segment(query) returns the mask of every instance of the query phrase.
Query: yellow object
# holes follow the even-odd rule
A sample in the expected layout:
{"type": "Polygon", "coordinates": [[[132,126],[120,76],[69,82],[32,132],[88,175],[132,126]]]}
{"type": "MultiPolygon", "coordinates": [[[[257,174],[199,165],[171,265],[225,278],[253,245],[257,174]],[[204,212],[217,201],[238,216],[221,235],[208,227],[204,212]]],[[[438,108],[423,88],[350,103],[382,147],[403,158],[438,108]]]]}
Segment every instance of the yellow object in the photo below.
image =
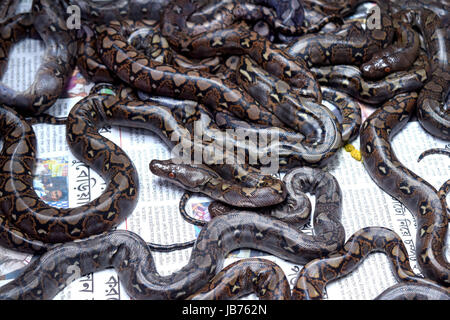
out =
{"type": "Polygon", "coordinates": [[[354,149],[351,153],[351,156],[358,161],[361,161],[362,160],[362,156],[360,151],[355,149],[355,151],[354,149]]]}
{"type": "Polygon", "coordinates": [[[350,144],[346,144],[344,147],[344,148],[347,152],[351,152],[355,150],[355,147],[354,146],[350,144]]]}
{"type": "Polygon", "coordinates": [[[360,151],[356,149],[353,145],[349,144],[348,144],[344,146],[344,148],[348,153],[349,151],[351,155],[354,159],[358,161],[362,161],[362,156],[360,151]]]}

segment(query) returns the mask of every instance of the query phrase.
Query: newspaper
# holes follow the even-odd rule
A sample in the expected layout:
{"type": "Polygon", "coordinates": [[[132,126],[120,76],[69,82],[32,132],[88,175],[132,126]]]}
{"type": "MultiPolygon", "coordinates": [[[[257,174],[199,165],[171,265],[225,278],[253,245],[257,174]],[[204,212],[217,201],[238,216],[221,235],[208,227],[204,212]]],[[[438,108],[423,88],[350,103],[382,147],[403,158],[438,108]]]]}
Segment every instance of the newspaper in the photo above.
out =
{"type": "MultiPolygon", "coordinates": [[[[145,241],[162,244],[176,243],[195,239],[201,229],[188,223],[179,215],[178,206],[183,190],[151,174],[147,166],[152,159],[166,159],[170,157],[170,151],[156,135],[145,130],[116,127],[104,127],[100,133],[121,147],[133,161],[139,174],[140,186],[139,201],[135,210],[118,228],[133,231],[140,235],[145,241]]],[[[360,162],[353,158],[342,148],[328,167],[328,171],[336,177],[340,184],[343,195],[343,209],[342,222],[345,228],[347,238],[359,229],[369,226],[384,226],[392,229],[401,236],[407,248],[414,271],[420,275],[415,256],[415,244],[416,224],[414,216],[400,203],[382,191],[371,179],[360,162]]],[[[37,136],[38,162],[34,184],[36,191],[46,202],[58,207],[75,207],[86,203],[100,195],[106,186],[101,177],[71,154],[66,141],[65,126],[38,124],[33,126],[37,136]]],[[[431,147],[450,148],[448,144],[427,134],[415,121],[409,123],[393,140],[393,148],[403,164],[438,188],[447,180],[450,173],[450,159],[444,156],[429,156],[417,164],[418,155],[431,147]]],[[[329,284],[326,289],[327,299],[373,299],[385,289],[396,283],[387,258],[382,253],[375,253],[368,257],[358,269],[349,276],[329,284]]],[[[59,293],[54,299],[109,300],[126,300],[130,299],[121,284],[117,273],[112,268],[96,273],[87,275],[75,281],[59,293]]],[[[30,86],[45,49],[41,41],[26,39],[13,47],[8,68],[2,80],[15,89],[22,90],[30,86]]],[[[92,86],[75,70],[66,94],[48,112],[56,116],[65,116],[76,102],[86,96],[92,86]]],[[[0,286],[17,277],[34,256],[0,248],[0,286]]],[[[153,253],[158,272],[162,275],[168,275],[182,268],[189,260],[191,248],[168,253],[153,253]]],[[[255,250],[243,249],[231,253],[225,261],[226,265],[243,258],[259,256],[269,259],[280,265],[292,285],[302,267],[255,250]]],[[[188,212],[198,219],[210,220],[207,207],[211,200],[205,197],[194,197],[188,204],[188,212]]],[[[24,1],[19,10],[26,11],[31,1],[24,1]]],[[[363,119],[374,110],[363,108],[363,119]]],[[[311,226],[307,226],[303,232],[312,233],[311,226]]],[[[359,139],[352,144],[359,149],[359,139]]],[[[244,299],[256,299],[253,294],[244,299]]],[[[446,254],[449,260],[449,249],[446,254]]]]}

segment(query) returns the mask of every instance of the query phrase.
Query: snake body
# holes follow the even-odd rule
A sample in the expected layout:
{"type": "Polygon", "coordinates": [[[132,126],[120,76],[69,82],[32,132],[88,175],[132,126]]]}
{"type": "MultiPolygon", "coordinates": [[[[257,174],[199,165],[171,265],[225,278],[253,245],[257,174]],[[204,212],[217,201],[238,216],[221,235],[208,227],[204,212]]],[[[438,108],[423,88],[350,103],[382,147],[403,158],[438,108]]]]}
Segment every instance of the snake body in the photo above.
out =
{"type": "Polygon", "coordinates": [[[383,2],[380,5],[381,18],[380,19],[380,28],[376,28],[364,30],[359,23],[352,23],[339,31],[334,33],[315,34],[303,36],[289,44],[286,49],[289,54],[293,56],[300,57],[306,61],[309,66],[317,66],[343,64],[348,64],[359,65],[370,60],[375,52],[387,47],[392,42],[394,34],[394,29],[392,21],[388,16],[389,6],[383,2]]]}
{"type": "MultiPolygon", "coordinates": [[[[0,199],[2,210],[1,220],[2,225],[1,240],[4,246],[18,250],[29,252],[46,250],[47,244],[70,241],[106,231],[123,221],[133,210],[137,202],[138,190],[138,179],[135,169],[127,155],[117,146],[100,135],[96,126],[102,119],[99,114],[86,113],[82,106],[84,101],[73,109],[67,120],[68,140],[69,145],[74,155],[97,171],[107,183],[107,187],[100,197],[83,206],[66,209],[51,207],[40,199],[33,188],[33,174],[35,165],[36,149],[36,139],[32,127],[14,111],[7,107],[1,107],[2,136],[4,136],[4,147],[0,156],[0,178],[2,194],[0,199]]],[[[96,103],[91,99],[87,105],[96,103]]]]}
{"type": "Polygon", "coordinates": [[[358,102],[345,93],[337,91],[326,86],[321,86],[323,100],[334,105],[340,114],[337,115],[335,114],[341,124],[342,128],[342,142],[351,142],[359,136],[359,131],[361,123],[361,108],[358,102]]]}
{"type": "Polygon", "coordinates": [[[195,29],[191,28],[186,17],[190,15],[198,6],[198,2],[191,0],[181,0],[173,2],[165,9],[161,29],[162,33],[167,39],[172,47],[178,51],[188,55],[200,58],[226,54],[248,54],[260,65],[273,75],[289,83],[294,87],[303,88],[308,91],[310,96],[316,98],[320,101],[320,91],[312,75],[305,67],[304,62],[299,59],[294,59],[265,39],[246,27],[241,25],[232,25],[227,28],[214,29],[196,34],[195,29]]]}
{"type": "Polygon", "coordinates": [[[287,125],[305,136],[305,140],[302,144],[310,151],[305,153],[309,163],[324,163],[335,154],[341,144],[341,129],[333,115],[327,108],[322,105],[306,99],[303,99],[295,93],[287,83],[272,76],[263,70],[259,69],[258,65],[249,57],[243,56],[237,70],[237,82],[258,101],[269,109],[281,120],[287,125]]]}
{"type": "MultiPolygon", "coordinates": [[[[112,267],[119,273],[119,277],[128,294],[135,299],[185,299],[199,290],[222,268],[223,260],[228,253],[238,248],[251,248],[267,252],[283,259],[296,263],[303,264],[319,256],[328,254],[330,247],[317,246],[311,238],[280,221],[251,212],[240,212],[213,219],[199,234],[195,244],[188,264],[178,271],[168,276],[158,275],[151,253],[146,244],[138,235],[128,231],[114,231],[87,239],[60,245],[42,255],[28,266],[22,275],[0,288],[0,298],[5,299],[50,299],[69,283],[82,275],[112,267]]],[[[336,250],[339,246],[334,245],[332,250],[336,250]]]]}
{"type": "Polygon", "coordinates": [[[350,273],[359,266],[368,255],[374,252],[382,252],[387,255],[397,281],[401,281],[402,286],[401,288],[397,285],[387,289],[377,298],[391,299],[398,298],[405,299],[410,293],[412,288],[418,289],[415,294],[420,294],[425,291],[421,297],[426,297],[441,298],[446,300],[450,300],[450,293],[448,289],[440,286],[432,281],[425,279],[414,274],[409,264],[408,254],[404,245],[401,239],[396,233],[389,229],[381,227],[366,227],[354,233],[347,241],[342,249],[337,253],[335,253],[324,259],[316,259],[306,264],[299,274],[293,289],[292,296],[293,299],[300,299],[311,300],[323,298],[325,286],[329,283],[350,273]],[[405,284],[409,286],[405,288],[405,284]]]}
{"type": "Polygon", "coordinates": [[[263,0],[255,1],[217,1],[212,4],[207,1],[196,1],[184,2],[180,1],[175,4],[170,4],[168,10],[179,7],[196,5],[195,11],[191,14],[184,9],[183,15],[187,17],[189,28],[193,31],[193,35],[212,30],[225,28],[236,22],[243,20],[247,22],[254,22],[263,21],[268,24],[273,31],[278,32],[292,34],[305,32],[302,26],[304,15],[303,8],[300,1],[294,0],[283,1],[263,0]]]}
{"type": "Polygon", "coordinates": [[[291,298],[289,285],[283,271],[272,262],[262,259],[244,259],[234,263],[215,274],[216,270],[220,270],[225,256],[232,248],[250,247],[269,252],[293,262],[304,261],[298,256],[303,253],[294,245],[289,245],[286,240],[298,241],[298,235],[285,223],[271,223],[269,218],[246,212],[240,212],[227,217],[217,217],[200,232],[188,264],[180,270],[168,276],[160,276],[155,267],[151,251],[139,236],[129,231],[115,231],[55,247],[28,265],[21,275],[12,281],[0,288],[0,298],[5,299],[51,299],[66,286],[83,275],[112,267],[118,272],[120,280],[131,298],[138,299],[233,299],[254,292],[262,299],[322,299],[326,284],[349,273],[359,266],[370,253],[380,251],[386,254],[393,267],[394,274],[400,283],[389,288],[379,295],[376,299],[450,299],[449,291],[433,282],[415,275],[410,266],[406,249],[400,238],[391,230],[380,227],[369,227],[357,231],[338,252],[312,260],[305,265],[298,277],[291,298]]]}
{"type": "MultiPolygon", "coordinates": [[[[320,169],[305,167],[299,167],[288,171],[283,178],[284,183],[287,191],[287,196],[285,202],[267,209],[267,215],[285,222],[299,229],[311,220],[311,211],[312,209],[310,201],[306,194],[309,193],[315,196],[315,208],[312,221],[314,228],[316,234],[323,234],[325,225],[327,231],[324,233],[329,233],[331,238],[340,243],[343,243],[345,236],[345,231],[339,220],[341,213],[341,207],[342,197],[341,190],[337,181],[332,175],[320,169]],[[315,228],[321,224],[320,230],[315,228]]],[[[223,215],[240,210],[218,202],[214,202],[209,205],[208,210],[212,217],[223,215]]],[[[320,242],[324,240],[317,239],[316,241],[320,242]]]]}
{"type": "Polygon", "coordinates": [[[108,23],[109,21],[121,19],[130,19],[139,20],[144,19],[159,20],[161,10],[170,2],[167,0],[129,0],[107,1],[101,1],[103,2],[88,0],[71,0],[65,5],[77,5],[80,9],[83,20],[96,23],[108,23]]]}
{"type": "Polygon", "coordinates": [[[289,283],[282,269],[276,264],[269,260],[258,258],[250,258],[236,261],[225,268],[217,274],[202,288],[186,299],[191,300],[223,300],[236,299],[247,295],[254,292],[260,300],[289,300],[291,295],[289,283]]]}
{"type": "Polygon", "coordinates": [[[45,56],[38,70],[33,84],[25,91],[19,92],[0,83],[0,103],[6,104],[13,107],[21,113],[31,115],[38,115],[53,105],[64,89],[73,66],[77,48],[77,43],[72,31],[68,30],[59,6],[55,6],[46,0],[34,1],[32,12],[18,15],[3,21],[0,25],[0,72],[4,72],[6,67],[8,53],[11,45],[28,36],[35,38],[39,37],[44,41],[46,48],[45,56]]]}
{"type": "Polygon", "coordinates": [[[426,69],[422,66],[415,67],[410,70],[393,73],[378,81],[368,81],[363,78],[360,69],[354,66],[348,65],[337,65],[335,66],[328,66],[317,68],[311,68],[311,70],[316,76],[319,84],[328,86],[344,92],[350,95],[360,101],[371,104],[377,104],[382,103],[400,93],[415,91],[422,88],[427,78],[426,69]]]}
{"type": "Polygon", "coordinates": [[[389,288],[384,291],[375,298],[378,300],[449,300],[450,296],[449,292],[440,286],[425,284],[411,283],[408,282],[404,283],[400,283],[389,288]]]}
{"type": "Polygon", "coordinates": [[[360,69],[363,76],[367,79],[380,79],[392,72],[407,70],[413,63],[416,59],[419,53],[420,43],[420,39],[418,33],[414,31],[412,27],[402,19],[404,12],[400,12],[392,16],[393,24],[396,34],[397,42],[382,50],[373,54],[371,58],[368,62],[362,64],[360,69]]]}
{"type": "Polygon", "coordinates": [[[92,28],[87,25],[83,25],[79,35],[80,39],[78,47],[78,52],[77,65],[84,78],[85,78],[91,82],[98,83],[113,83],[117,80],[112,72],[104,65],[102,60],[97,51],[95,32],[92,28]]]}
{"type": "Polygon", "coordinates": [[[433,11],[426,9],[421,10],[411,11],[408,16],[411,22],[421,30],[425,41],[431,69],[431,75],[420,92],[417,104],[417,113],[418,119],[424,129],[436,136],[445,140],[450,140],[450,111],[446,103],[450,88],[450,70],[448,58],[450,54],[450,40],[448,32],[448,27],[443,22],[433,11]]]}
{"type": "Polygon", "coordinates": [[[281,125],[281,121],[268,111],[255,102],[253,98],[232,83],[204,73],[195,71],[187,72],[181,68],[153,61],[129,45],[121,33],[121,23],[116,24],[112,22],[107,26],[98,26],[98,48],[104,62],[110,70],[114,71],[120,79],[140,90],[162,96],[176,97],[182,99],[198,101],[212,109],[219,104],[236,113],[240,117],[247,117],[254,122],[263,121],[275,126],[281,125]]]}
{"type": "Polygon", "coordinates": [[[440,199],[436,190],[427,182],[402,165],[398,160],[390,144],[390,140],[406,123],[413,112],[417,94],[413,93],[399,95],[384,104],[382,108],[373,113],[364,123],[361,130],[361,150],[364,160],[364,166],[372,178],[383,190],[396,198],[406,206],[417,218],[417,232],[416,245],[418,262],[425,276],[448,285],[449,279],[449,265],[445,258],[444,250],[445,244],[445,237],[448,227],[446,203],[440,199]]]}
{"type": "Polygon", "coordinates": [[[0,5],[0,21],[8,18],[14,14],[19,3],[19,0],[6,0],[1,2],[0,5]]]}
{"type": "MultiPolygon", "coordinates": [[[[200,149],[205,157],[203,160],[205,164],[191,166],[190,164],[178,163],[174,160],[153,161],[153,171],[158,172],[157,168],[176,167],[182,168],[179,176],[183,186],[191,188],[192,191],[201,192],[218,200],[233,203],[245,207],[260,207],[275,204],[283,201],[286,195],[284,186],[281,181],[270,176],[257,174],[256,171],[248,171],[246,165],[226,160],[226,154],[209,154],[200,149]],[[186,180],[182,178],[183,172],[186,180]]],[[[156,102],[146,102],[135,100],[124,100],[111,95],[93,95],[91,99],[96,103],[84,104],[87,109],[86,114],[97,114],[102,115],[101,119],[112,125],[118,125],[145,129],[154,132],[170,147],[175,147],[178,141],[194,141],[190,153],[182,156],[188,156],[187,160],[194,161],[197,148],[205,148],[209,145],[205,142],[200,145],[192,139],[191,133],[186,129],[190,120],[186,119],[186,115],[193,115],[191,110],[182,104],[178,114],[183,113],[183,118],[174,116],[177,112],[169,107],[156,102]]]]}

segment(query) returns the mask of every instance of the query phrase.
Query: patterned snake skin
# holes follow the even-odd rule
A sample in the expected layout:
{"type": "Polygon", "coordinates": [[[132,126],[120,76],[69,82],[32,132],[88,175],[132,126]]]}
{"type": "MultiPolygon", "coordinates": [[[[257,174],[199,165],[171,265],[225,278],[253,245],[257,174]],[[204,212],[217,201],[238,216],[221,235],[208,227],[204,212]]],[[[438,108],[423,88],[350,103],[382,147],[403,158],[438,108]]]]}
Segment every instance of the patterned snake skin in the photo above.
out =
{"type": "Polygon", "coordinates": [[[18,0],[6,0],[1,2],[0,5],[0,21],[1,21],[8,18],[14,14],[18,5],[20,1],[18,0]]]}
{"type": "Polygon", "coordinates": [[[2,245],[19,251],[32,252],[45,250],[49,244],[70,241],[106,231],[121,223],[133,210],[137,202],[138,190],[138,180],[136,170],[127,155],[117,146],[99,134],[96,125],[101,124],[102,118],[99,114],[87,112],[85,105],[95,104],[94,99],[87,99],[74,107],[67,120],[68,142],[73,154],[98,172],[106,180],[107,186],[102,195],[88,204],[76,208],[62,209],[49,206],[37,195],[33,188],[33,174],[35,166],[36,148],[36,139],[32,127],[13,110],[5,106],[0,109],[1,132],[4,139],[4,145],[0,158],[1,220],[1,230],[0,237],[2,245]]]}
{"type": "Polygon", "coordinates": [[[254,292],[260,300],[289,300],[291,295],[291,290],[287,279],[282,269],[276,264],[268,260],[260,258],[249,258],[236,261],[225,268],[217,274],[202,288],[186,299],[189,300],[224,300],[237,299],[254,292]]]}
{"type": "Polygon", "coordinates": [[[373,113],[362,125],[361,134],[361,150],[364,160],[364,166],[372,178],[381,188],[404,204],[417,218],[417,234],[416,245],[418,262],[424,275],[448,286],[450,267],[445,257],[445,238],[448,226],[446,203],[440,199],[436,190],[427,182],[402,165],[398,160],[391,147],[390,140],[407,122],[413,112],[417,96],[416,92],[399,95],[384,104],[382,108],[373,113]]]}
{"type": "Polygon", "coordinates": [[[409,264],[408,254],[404,245],[400,237],[394,232],[389,229],[381,227],[368,227],[360,230],[350,237],[348,241],[344,245],[343,249],[327,258],[314,260],[305,265],[298,276],[292,294],[292,299],[303,299],[310,300],[323,298],[325,286],[330,282],[342,277],[350,273],[359,266],[370,253],[381,251],[387,255],[391,264],[396,278],[404,284],[409,284],[407,288],[403,285],[401,288],[397,285],[386,290],[376,299],[406,299],[411,294],[407,293],[413,288],[418,288],[420,291],[414,291],[416,295],[425,291],[424,297],[441,298],[446,300],[450,300],[450,293],[448,289],[440,286],[433,282],[415,275],[409,264]]]}
{"type": "MultiPolygon", "coordinates": [[[[313,259],[330,253],[330,247],[316,247],[316,243],[286,223],[251,212],[239,212],[215,218],[199,233],[188,264],[178,271],[168,276],[158,275],[151,253],[146,244],[138,235],[128,231],[115,231],[91,238],[60,245],[42,255],[28,266],[19,277],[0,288],[0,299],[51,299],[70,282],[83,275],[110,267],[114,267],[128,294],[135,299],[186,299],[207,284],[222,267],[225,256],[230,252],[238,248],[250,248],[263,251],[294,263],[303,264],[313,259]]],[[[333,251],[338,248],[334,244],[333,251]]]]}
{"type": "Polygon", "coordinates": [[[59,6],[54,6],[47,0],[34,0],[32,13],[20,14],[0,23],[0,75],[6,70],[9,49],[15,43],[29,35],[33,38],[42,38],[46,47],[45,55],[33,83],[26,91],[18,92],[0,83],[0,103],[13,107],[20,113],[30,115],[38,115],[52,106],[63,91],[70,75],[77,49],[77,43],[73,33],[67,29],[65,20],[60,18],[64,15],[57,10],[59,6]]]}
{"type": "MultiPolygon", "coordinates": [[[[330,233],[330,239],[333,238],[339,242],[343,242],[345,237],[345,231],[340,223],[342,195],[338,182],[332,175],[319,169],[304,167],[300,167],[288,171],[283,178],[287,191],[287,197],[284,202],[267,210],[268,212],[258,210],[258,212],[266,214],[272,217],[288,223],[294,227],[300,228],[311,220],[311,215],[312,207],[309,198],[305,195],[308,193],[315,195],[316,199],[313,220],[314,229],[316,234],[323,233],[323,226],[316,230],[323,222],[328,221],[327,233],[330,233]]],[[[212,217],[223,215],[239,211],[238,208],[228,206],[222,203],[214,202],[209,205],[208,211],[212,217]]]]}

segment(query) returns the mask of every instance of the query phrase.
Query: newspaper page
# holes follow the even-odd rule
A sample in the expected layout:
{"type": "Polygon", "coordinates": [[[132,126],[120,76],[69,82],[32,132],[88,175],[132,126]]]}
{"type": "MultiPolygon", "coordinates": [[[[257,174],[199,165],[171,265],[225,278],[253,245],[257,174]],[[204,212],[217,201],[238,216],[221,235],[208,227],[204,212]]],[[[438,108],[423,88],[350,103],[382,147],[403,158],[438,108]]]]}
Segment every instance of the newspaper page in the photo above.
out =
{"type": "MultiPolygon", "coordinates": [[[[140,188],[139,201],[133,213],[118,228],[132,231],[140,235],[145,241],[160,244],[179,243],[195,239],[201,228],[187,223],[180,215],[178,206],[183,190],[151,174],[147,166],[152,159],[166,159],[170,157],[170,151],[156,135],[146,130],[117,127],[105,127],[99,132],[122,148],[134,162],[139,175],[140,188]]],[[[401,236],[407,248],[414,271],[420,274],[415,255],[415,242],[416,226],[415,217],[399,202],[381,190],[371,179],[360,162],[352,158],[349,153],[342,148],[327,169],[339,181],[343,196],[343,207],[342,222],[345,228],[347,240],[355,231],[368,226],[383,226],[392,229],[401,236]]],[[[48,203],[57,207],[75,207],[86,203],[99,196],[105,188],[105,183],[99,175],[72,155],[67,145],[64,125],[37,124],[33,126],[37,136],[38,162],[34,184],[37,193],[48,203]]],[[[430,156],[418,163],[417,159],[420,153],[433,147],[450,148],[448,144],[427,134],[416,121],[412,121],[393,139],[393,149],[403,164],[428,181],[437,189],[447,180],[450,174],[450,158],[441,155],[430,156]]],[[[385,289],[396,283],[387,257],[379,252],[369,256],[358,269],[348,276],[329,284],[326,288],[326,298],[331,299],[360,300],[373,299],[385,289]]],[[[76,280],[60,292],[55,298],[59,300],[126,300],[130,299],[121,284],[118,274],[111,268],[103,271],[86,275],[76,280]]],[[[12,47],[9,65],[2,81],[18,90],[23,90],[31,84],[45,50],[42,41],[27,39],[12,47]]],[[[66,96],[62,97],[48,112],[54,116],[65,116],[76,103],[87,95],[92,85],[87,82],[76,69],[70,82],[66,96]]],[[[0,247],[0,286],[16,278],[34,257],[0,247]]],[[[255,250],[243,249],[230,253],[225,262],[225,266],[239,259],[258,256],[274,261],[283,269],[292,286],[302,267],[255,250]]],[[[189,260],[191,248],[168,253],[153,253],[158,273],[168,275],[182,268],[189,260]]],[[[192,216],[209,221],[208,208],[210,198],[197,196],[189,201],[187,209],[192,216]]],[[[32,1],[23,1],[19,10],[26,11],[32,1]]],[[[363,119],[374,110],[363,108],[363,119]]],[[[312,234],[312,226],[306,226],[304,232],[312,234]]],[[[358,150],[359,139],[352,143],[358,150]]],[[[254,294],[243,299],[257,299],[254,294]]],[[[446,254],[449,260],[449,249],[446,254]]]]}

